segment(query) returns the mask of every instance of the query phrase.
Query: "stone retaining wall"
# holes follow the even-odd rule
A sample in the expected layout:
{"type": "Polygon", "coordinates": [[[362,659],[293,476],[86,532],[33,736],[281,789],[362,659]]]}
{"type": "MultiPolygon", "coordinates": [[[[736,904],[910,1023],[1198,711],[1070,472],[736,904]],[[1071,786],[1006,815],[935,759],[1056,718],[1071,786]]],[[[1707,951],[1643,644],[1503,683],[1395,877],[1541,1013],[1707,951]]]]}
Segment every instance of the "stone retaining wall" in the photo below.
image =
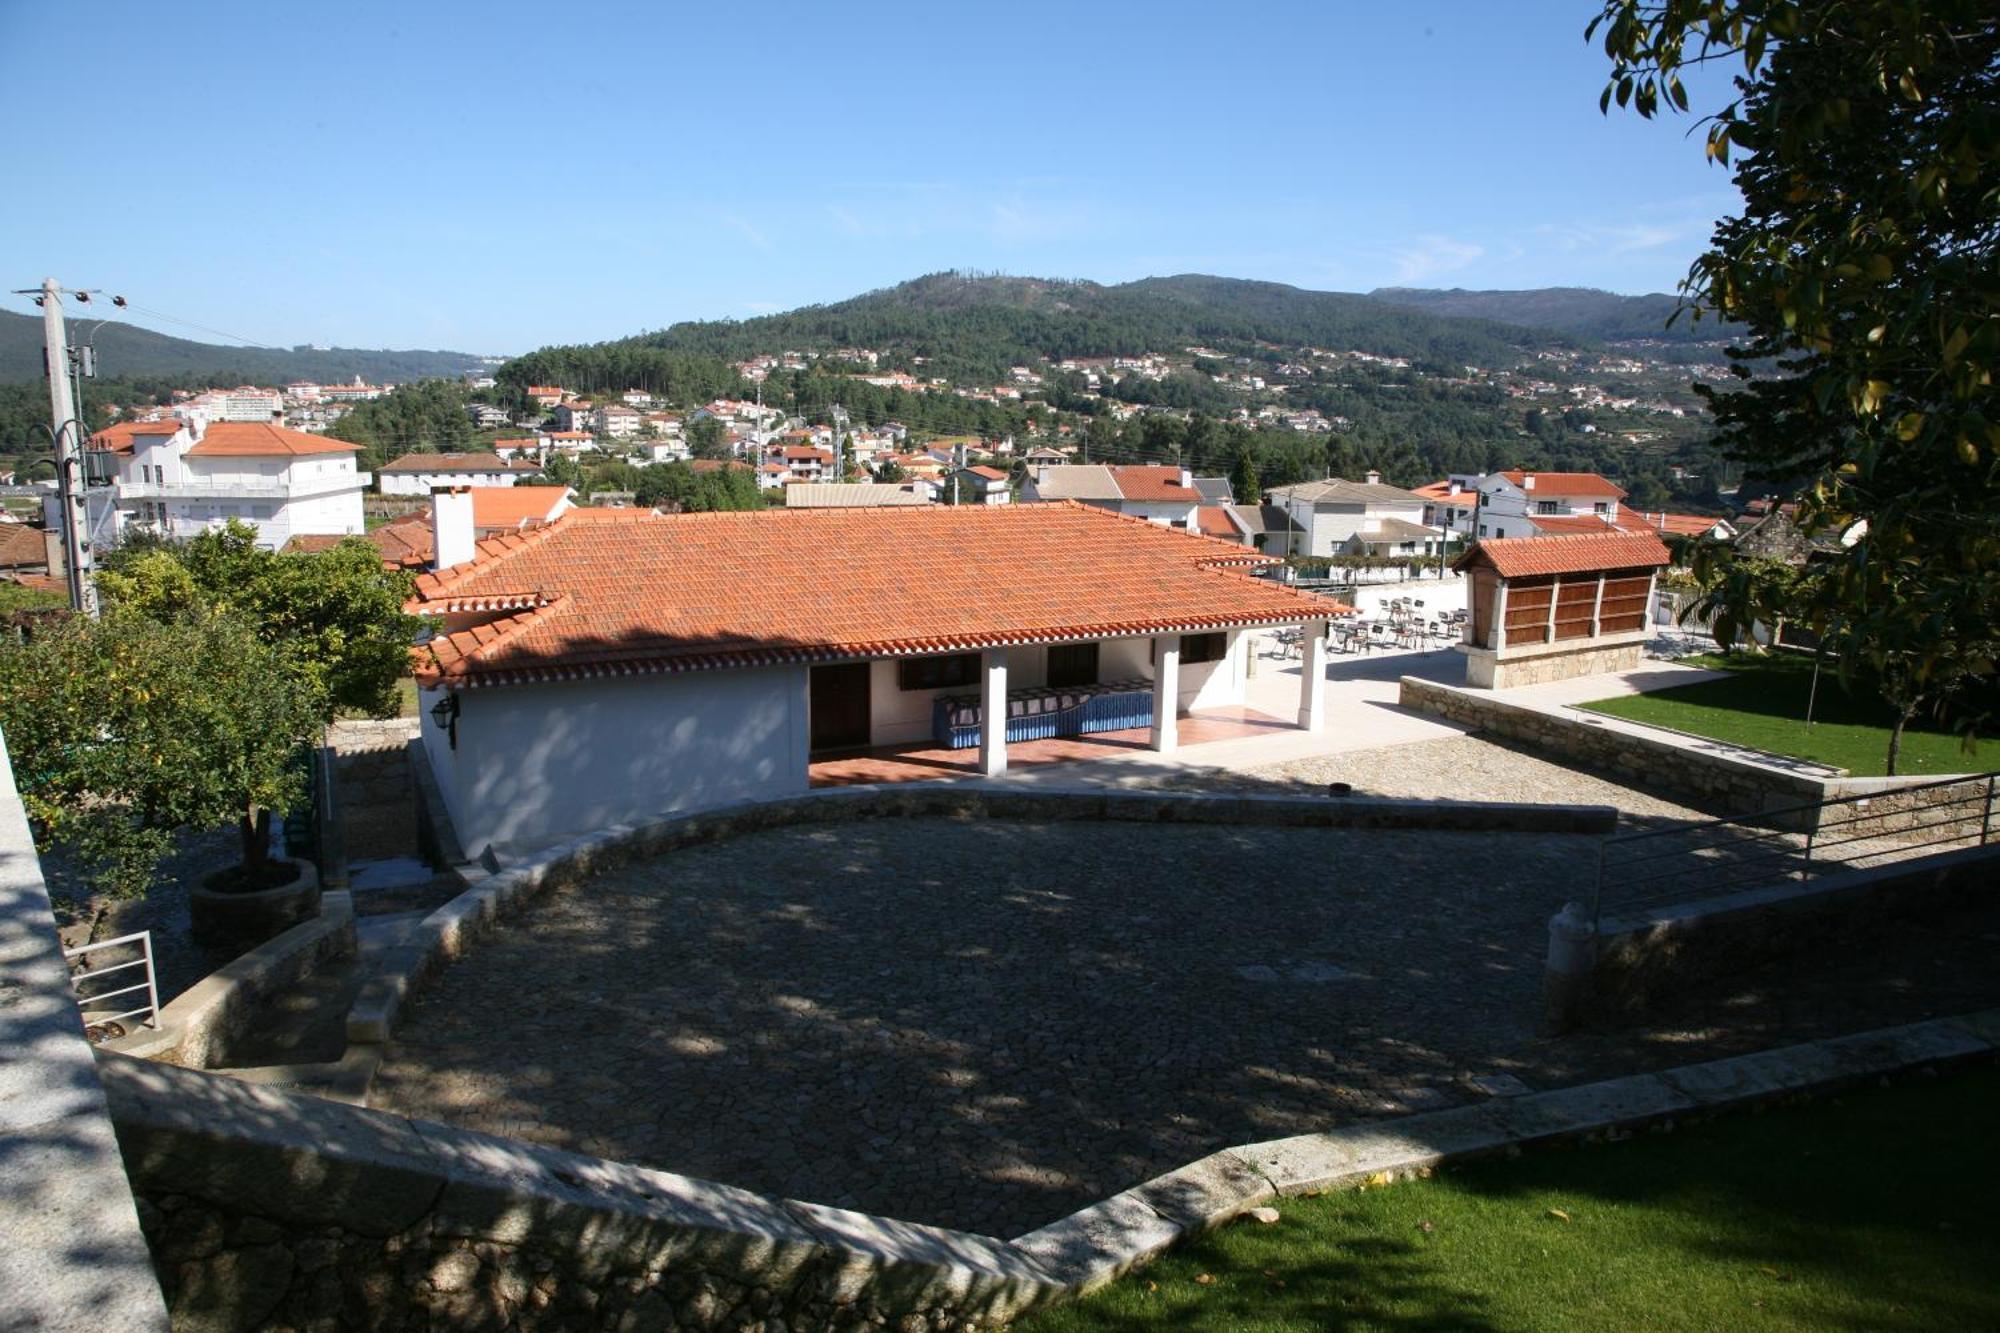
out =
{"type": "Polygon", "coordinates": [[[1818,881],[1729,894],[1624,918],[1605,918],[1597,935],[1595,964],[1576,998],[1592,1015],[1627,1015],[1644,1009],[1652,999],[1716,977],[1733,975],[1774,958],[1828,944],[1865,939],[1901,916],[1952,911],[1977,898],[2000,890],[2000,845],[1966,849],[1865,870],[1835,874],[1818,881]]]}
{"type": "Polygon", "coordinates": [[[108,1050],[203,1069],[232,1063],[232,1045],[253,1026],[270,1000],[332,963],[355,957],[357,944],[351,895],[344,892],[322,893],[320,915],[291,928],[240,955],[162,1007],[157,1031],[141,1031],[106,1044],[108,1050]]]}
{"type": "MultiPolygon", "coordinates": [[[[1936,817],[1915,813],[1954,800],[1963,803],[1971,787],[1924,794],[1904,789],[1942,780],[1935,776],[1855,779],[1841,770],[1743,749],[1661,728],[1610,726],[1569,709],[1537,704],[1406,676],[1400,682],[1400,704],[1554,756],[1624,777],[1642,786],[1664,789],[1689,797],[1729,815],[1745,815],[1856,796],[1870,798],[1870,821],[1842,829],[1841,836],[1885,836],[1936,817]]],[[[1818,815],[1774,818],[1773,824],[1802,831],[1815,826],[1818,815]]],[[[1961,824],[1975,831],[1981,814],[1965,804],[1961,824]]],[[[1839,807],[1827,818],[1846,821],[1861,812],[1839,807]]]]}
{"type": "Polygon", "coordinates": [[[48,1333],[146,1333],[167,1328],[167,1318],[121,1164],[106,1098],[73,992],[39,862],[15,784],[4,737],[0,737],[0,1328],[48,1333]]]}
{"type": "Polygon", "coordinates": [[[1815,1042],[1676,1069],[1228,1149],[1009,1241],[802,1203],[120,1057],[103,1056],[102,1077],[145,1233],[178,1330],[223,1333],[272,1327],[383,1329],[760,1329],[767,1333],[890,1327],[910,1333],[998,1327],[1022,1312],[1097,1289],[1167,1248],[1269,1200],[1410,1178],[1438,1165],[1550,1142],[1611,1134],[1912,1069],[1992,1058],[2000,1039],[2000,1010],[1815,1042]]]}

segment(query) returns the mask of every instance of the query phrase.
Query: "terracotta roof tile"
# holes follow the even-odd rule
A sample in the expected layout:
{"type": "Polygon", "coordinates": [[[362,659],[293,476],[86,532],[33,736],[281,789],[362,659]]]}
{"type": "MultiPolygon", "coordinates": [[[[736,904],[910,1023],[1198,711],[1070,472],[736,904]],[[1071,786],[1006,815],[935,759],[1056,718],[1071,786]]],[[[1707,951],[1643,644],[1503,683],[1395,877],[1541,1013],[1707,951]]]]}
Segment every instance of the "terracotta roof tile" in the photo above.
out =
{"type": "Polygon", "coordinates": [[[119,422],[91,436],[91,447],[96,450],[123,453],[133,452],[137,437],[169,437],[179,432],[185,424],[177,419],[146,422],[119,422]]]}
{"type": "Polygon", "coordinates": [[[412,611],[444,617],[457,628],[416,650],[414,670],[424,684],[481,685],[971,650],[1008,645],[1291,623],[1328,616],[1325,600],[1247,576],[1244,567],[1274,562],[1244,548],[1077,504],[1047,505],[804,510],[652,516],[638,511],[585,524],[570,520],[480,543],[474,561],[418,579],[412,611]],[[811,589],[772,579],[771,570],[815,570],[811,589]],[[503,623],[470,624],[469,617],[524,611],[503,623]],[[910,597],[911,569],[924,570],[925,596],[910,597]]]}
{"type": "Polygon", "coordinates": [[[22,523],[0,523],[0,567],[14,567],[47,564],[47,547],[43,529],[22,523]]]}
{"type": "Polygon", "coordinates": [[[186,452],[187,457],[304,456],[355,452],[359,446],[319,435],[296,431],[262,422],[218,422],[208,425],[199,442],[186,452]]]}
{"type": "Polygon", "coordinates": [[[1516,538],[1494,539],[1478,542],[1454,562],[1453,569],[1462,570],[1479,563],[1489,564],[1505,578],[1655,567],[1669,564],[1670,555],[1654,533],[1598,532],[1516,538]]]}
{"type": "Polygon", "coordinates": [[[1526,489],[1523,484],[1526,477],[1532,476],[1534,480],[1533,492],[1538,495],[1577,496],[1604,496],[1622,499],[1628,493],[1598,474],[1514,470],[1499,473],[1514,485],[1526,489]]]}
{"type": "Polygon", "coordinates": [[[509,487],[472,487],[471,491],[474,527],[483,530],[514,529],[525,523],[548,522],[562,511],[571,494],[568,488],[560,486],[516,486],[509,487]]]}
{"type": "Polygon", "coordinates": [[[480,452],[458,452],[454,453],[413,453],[404,455],[382,465],[378,471],[419,473],[434,472],[535,472],[536,465],[526,460],[502,460],[494,453],[480,452]]]}
{"type": "Polygon", "coordinates": [[[1109,466],[1109,471],[1123,498],[1134,501],[1199,501],[1198,492],[1190,485],[1182,485],[1182,471],[1178,467],[1145,465],[1109,466]]]}

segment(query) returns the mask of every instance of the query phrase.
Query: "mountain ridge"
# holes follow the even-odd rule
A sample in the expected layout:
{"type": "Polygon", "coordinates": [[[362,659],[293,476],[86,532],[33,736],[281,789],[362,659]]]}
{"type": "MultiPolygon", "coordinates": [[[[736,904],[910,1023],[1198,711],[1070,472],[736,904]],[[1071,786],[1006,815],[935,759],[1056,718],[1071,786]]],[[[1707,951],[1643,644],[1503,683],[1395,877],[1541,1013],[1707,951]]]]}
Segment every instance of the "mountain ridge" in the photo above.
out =
{"type": "MultiPolygon", "coordinates": [[[[172,378],[229,379],[275,385],[298,379],[328,382],[348,380],[357,374],[374,383],[458,376],[487,364],[479,355],[444,350],[331,348],[287,350],[219,345],[178,338],[118,321],[107,321],[93,334],[100,376],[121,378],[172,378]]],[[[41,317],[0,310],[0,382],[17,383],[42,378],[44,337],[41,317]]],[[[85,321],[72,319],[72,328],[85,321]]]]}

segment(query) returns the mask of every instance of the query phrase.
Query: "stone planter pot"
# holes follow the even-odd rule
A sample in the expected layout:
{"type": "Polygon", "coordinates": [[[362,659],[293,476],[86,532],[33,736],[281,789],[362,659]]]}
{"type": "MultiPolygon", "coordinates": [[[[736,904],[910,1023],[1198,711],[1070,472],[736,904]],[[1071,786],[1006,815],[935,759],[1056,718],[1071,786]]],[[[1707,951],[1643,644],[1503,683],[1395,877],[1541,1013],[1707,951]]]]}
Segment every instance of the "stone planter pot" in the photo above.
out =
{"type": "Polygon", "coordinates": [[[298,876],[290,883],[251,892],[223,892],[210,888],[206,879],[192,889],[188,900],[193,939],[205,948],[247,950],[320,913],[321,891],[316,867],[303,860],[278,860],[272,864],[296,867],[298,876]]]}

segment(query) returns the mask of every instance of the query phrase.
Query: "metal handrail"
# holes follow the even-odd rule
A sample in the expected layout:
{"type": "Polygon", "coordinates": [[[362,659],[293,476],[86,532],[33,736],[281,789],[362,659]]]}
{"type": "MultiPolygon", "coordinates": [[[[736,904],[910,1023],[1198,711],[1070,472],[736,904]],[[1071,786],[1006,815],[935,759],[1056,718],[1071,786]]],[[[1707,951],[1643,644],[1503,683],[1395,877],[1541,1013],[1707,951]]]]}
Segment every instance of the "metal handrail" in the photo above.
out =
{"type": "MultiPolygon", "coordinates": [[[[147,997],[144,1005],[112,1014],[91,1012],[91,1029],[100,1029],[105,1025],[143,1015],[142,1026],[157,1029],[159,1025],[159,1009],[156,972],[149,931],[141,931],[105,940],[97,941],[62,950],[66,962],[92,953],[137,943],[140,957],[102,967],[71,973],[72,992],[81,1006],[143,991],[147,997]],[[134,967],[144,967],[144,980],[118,989],[86,995],[81,988],[84,982],[134,967]]],[[[103,1038],[92,1035],[93,1042],[103,1038]]]]}
{"type": "Polygon", "coordinates": [[[2000,772],[1957,776],[1883,791],[1769,809],[1749,814],[1611,836],[1600,840],[1597,869],[1588,908],[1594,931],[1601,927],[1606,881],[1615,874],[1626,907],[1654,905],[1671,899],[1667,894],[1632,894],[1630,890],[1699,875],[1702,898],[1776,871],[1770,862],[1793,862],[1801,883],[1831,867],[1875,857],[1900,858],[1925,849],[1958,844],[1988,845],[1992,841],[1996,790],[2000,788],[2000,772]],[[1832,837],[1826,834],[1884,818],[1876,812],[1829,820],[1814,818],[1800,828],[1768,827],[1774,820],[1959,787],[1966,793],[1907,809],[1908,820],[1893,827],[1832,837]],[[1622,848],[1670,837],[1700,839],[1729,832],[1729,840],[1703,841],[1635,856],[1615,855],[1622,848]],[[1828,850],[1876,843],[1880,849],[1846,858],[1829,857],[1828,850]],[[1663,872],[1633,874],[1639,867],[1671,860],[1677,864],[1663,872]],[[1908,835],[1940,829],[1958,830],[1945,836],[1912,841],[1908,835]],[[1982,808],[1976,832],[1971,826],[1970,806],[1982,808]]]}
{"type": "Polygon", "coordinates": [[[1890,789],[1867,795],[1853,795],[1760,810],[1747,815],[1690,822],[1677,828],[1646,830],[1607,837],[1606,842],[1626,843],[1661,837],[1696,829],[1749,824],[1766,820],[1772,817],[1824,809],[1833,806],[1903,796],[1912,793],[1984,782],[1991,789],[2000,771],[1959,776],[1890,789]]]}

